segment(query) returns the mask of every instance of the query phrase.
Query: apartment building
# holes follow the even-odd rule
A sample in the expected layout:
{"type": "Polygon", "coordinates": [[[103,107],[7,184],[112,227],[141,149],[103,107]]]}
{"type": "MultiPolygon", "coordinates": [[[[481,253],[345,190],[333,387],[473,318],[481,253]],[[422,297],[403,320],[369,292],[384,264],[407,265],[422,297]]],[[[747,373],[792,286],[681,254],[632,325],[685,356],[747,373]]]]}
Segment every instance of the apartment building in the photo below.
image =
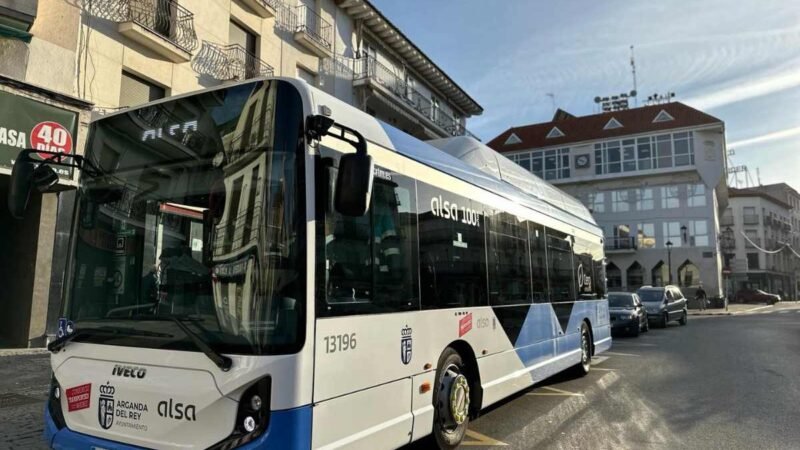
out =
{"type": "Polygon", "coordinates": [[[795,298],[798,291],[798,273],[800,257],[791,250],[800,248],[800,234],[797,227],[798,223],[797,209],[800,204],[800,193],[784,183],[740,189],[729,188],[730,204],[720,218],[720,228],[732,237],[732,245],[725,250],[724,259],[725,265],[730,271],[731,287],[734,291],[742,288],[759,289],[774,293],[783,292],[786,297],[795,298]]]}
{"type": "MultiPolygon", "coordinates": [[[[13,160],[22,147],[34,145],[17,138],[19,131],[29,136],[39,122],[61,123],[60,136],[69,136],[70,152],[82,154],[90,116],[170,96],[261,76],[297,77],[420,139],[431,139],[469,134],[465,125],[468,118],[482,113],[482,107],[383,14],[365,0],[0,0],[0,173],[0,264],[14,269],[0,273],[0,279],[19,313],[0,318],[0,347],[25,347],[44,343],[46,322],[50,328],[57,321],[70,217],[74,204],[72,194],[48,194],[37,200],[22,223],[9,218],[5,203],[13,160]],[[13,141],[7,136],[13,128],[13,141]]],[[[62,183],[74,183],[73,174],[65,174],[62,183]]]]}
{"type": "Polygon", "coordinates": [[[719,247],[719,215],[728,204],[724,123],[716,118],[678,102],[672,102],[579,117],[559,110],[550,122],[510,128],[489,142],[489,146],[584,202],[605,232],[608,289],[632,291],[643,285],[677,284],[690,296],[700,284],[711,295],[722,295],[722,263],[719,247]]]}

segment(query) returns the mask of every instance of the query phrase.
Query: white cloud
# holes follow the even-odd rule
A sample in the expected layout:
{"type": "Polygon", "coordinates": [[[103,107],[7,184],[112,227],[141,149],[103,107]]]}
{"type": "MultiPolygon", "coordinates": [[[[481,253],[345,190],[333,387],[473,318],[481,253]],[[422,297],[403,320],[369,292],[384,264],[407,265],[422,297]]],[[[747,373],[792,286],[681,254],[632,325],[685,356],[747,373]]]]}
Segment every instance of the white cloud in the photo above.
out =
{"type": "Polygon", "coordinates": [[[750,76],[736,80],[726,86],[711,92],[686,99],[685,102],[700,110],[707,110],[749,99],[763,96],[800,86],[800,61],[796,60],[792,63],[780,69],[763,75],[754,79],[750,76]]]}
{"type": "Polygon", "coordinates": [[[780,140],[781,140],[796,136],[800,136],[800,126],[790,128],[761,135],[728,143],[726,147],[733,148],[738,148],[780,140]]]}

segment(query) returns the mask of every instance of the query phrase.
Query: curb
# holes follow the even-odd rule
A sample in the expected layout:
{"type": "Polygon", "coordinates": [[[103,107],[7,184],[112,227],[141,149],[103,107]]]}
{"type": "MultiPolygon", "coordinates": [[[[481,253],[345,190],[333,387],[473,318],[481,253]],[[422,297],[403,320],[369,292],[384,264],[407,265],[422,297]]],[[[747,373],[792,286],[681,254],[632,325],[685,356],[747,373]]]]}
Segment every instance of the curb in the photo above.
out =
{"type": "Polygon", "coordinates": [[[22,348],[20,349],[0,349],[0,357],[19,356],[23,356],[38,355],[47,354],[48,350],[45,348],[22,348]]]}

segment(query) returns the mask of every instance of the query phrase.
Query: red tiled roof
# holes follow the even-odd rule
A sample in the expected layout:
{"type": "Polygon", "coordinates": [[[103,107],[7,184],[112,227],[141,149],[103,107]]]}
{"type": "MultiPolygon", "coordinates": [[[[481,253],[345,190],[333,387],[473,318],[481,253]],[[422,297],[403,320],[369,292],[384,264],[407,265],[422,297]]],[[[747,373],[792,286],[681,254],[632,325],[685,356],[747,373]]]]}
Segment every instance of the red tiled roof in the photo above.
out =
{"type": "Polygon", "coordinates": [[[722,124],[721,120],[679,102],[672,102],[624,110],[597,114],[511,128],[489,141],[488,146],[500,152],[530,149],[583,141],[624,136],[653,131],[658,131],[717,123],[722,124]],[[661,110],[666,111],[675,120],[652,123],[661,110]],[[612,117],[621,123],[624,127],[605,130],[605,126],[612,117]],[[546,138],[547,134],[556,126],[564,133],[563,137],[546,138]],[[505,145],[503,144],[512,133],[520,137],[521,143],[505,145]]]}

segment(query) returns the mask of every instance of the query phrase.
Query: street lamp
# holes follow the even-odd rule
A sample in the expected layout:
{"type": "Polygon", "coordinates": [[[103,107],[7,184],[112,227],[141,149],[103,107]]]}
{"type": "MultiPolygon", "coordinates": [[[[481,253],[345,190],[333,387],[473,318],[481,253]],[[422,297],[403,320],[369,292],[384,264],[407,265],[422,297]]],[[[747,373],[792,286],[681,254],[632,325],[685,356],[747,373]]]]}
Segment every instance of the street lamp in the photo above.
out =
{"type": "Polygon", "coordinates": [[[724,294],[724,304],[727,312],[728,306],[728,300],[730,296],[729,277],[731,273],[731,257],[729,257],[735,249],[735,245],[734,232],[729,225],[725,230],[720,233],[720,246],[723,253],[724,267],[722,271],[725,291],[724,294]]]}
{"type": "Polygon", "coordinates": [[[687,227],[684,225],[683,224],[680,228],[683,241],[684,244],[687,243],[687,227]]]}
{"type": "Polygon", "coordinates": [[[671,285],[673,281],[672,281],[671,260],[671,249],[673,245],[672,241],[667,241],[665,245],[666,245],[668,253],[668,284],[671,285]]]}

